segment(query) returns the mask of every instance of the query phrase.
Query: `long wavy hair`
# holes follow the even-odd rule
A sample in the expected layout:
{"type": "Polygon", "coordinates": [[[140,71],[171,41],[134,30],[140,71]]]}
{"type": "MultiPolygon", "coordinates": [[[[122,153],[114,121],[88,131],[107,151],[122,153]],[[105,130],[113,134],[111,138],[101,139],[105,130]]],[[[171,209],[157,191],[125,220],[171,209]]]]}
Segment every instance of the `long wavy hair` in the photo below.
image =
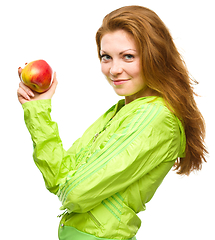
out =
{"type": "Polygon", "coordinates": [[[100,58],[101,42],[102,37],[107,33],[122,29],[131,34],[135,40],[141,57],[141,61],[144,79],[148,87],[155,91],[160,96],[162,96],[170,110],[182,121],[185,130],[186,138],[186,156],[183,158],[178,158],[175,164],[175,169],[179,175],[189,175],[192,170],[201,170],[203,161],[207,162],[205,157],[208,152],[204,144],[205,132],[205,125],[203,117],[196,104],[194,97],[195,93],[192,85],[197,82],[191,78],[187,69],[186,65],[178,51],[173,41],[171,34],[165,25],[155,12],[147,8],[139,6],[126,6],[112,12],[104,17],[102,25],[96,33],[96,40],[99,58],[100,58]]]}

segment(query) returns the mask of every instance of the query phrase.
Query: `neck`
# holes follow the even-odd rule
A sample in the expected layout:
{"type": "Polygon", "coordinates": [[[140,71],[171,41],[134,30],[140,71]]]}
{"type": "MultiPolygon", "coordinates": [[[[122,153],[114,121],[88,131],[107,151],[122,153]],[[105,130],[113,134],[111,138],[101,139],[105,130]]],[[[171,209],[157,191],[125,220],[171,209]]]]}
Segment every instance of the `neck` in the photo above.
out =
{"type": "Polygon", "coordinates": [[[137,99],[142,97],[153,96],[158,96],[158,93],[157,93],[153,90],[147,87],[144,91],[145,92],[140,93],[142,92],[139,92],[133,95],[129,96],[125,96],[125,105],[128,104],[133,101],[137,99]]]}

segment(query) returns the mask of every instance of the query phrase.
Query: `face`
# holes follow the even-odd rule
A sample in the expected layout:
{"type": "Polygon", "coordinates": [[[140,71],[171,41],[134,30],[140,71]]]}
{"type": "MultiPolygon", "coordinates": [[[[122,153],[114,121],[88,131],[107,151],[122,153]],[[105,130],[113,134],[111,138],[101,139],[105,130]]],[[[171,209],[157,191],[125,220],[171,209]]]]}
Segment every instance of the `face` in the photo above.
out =
{"type": "Polygon", "coordinates": [[[101,68],[103,73],[106,77],[108,81],[115,91],[119,96],[125,96],[125,102],[126,104],[140,97],[143,97],[149,95],[149,90],[144,81],[140,60],[140,55],[134,39],[132,35],[123,30],[118,30],[113,32],[105,34],[101,40],[101,49],[100,53],[101,59],[101,68]]]}

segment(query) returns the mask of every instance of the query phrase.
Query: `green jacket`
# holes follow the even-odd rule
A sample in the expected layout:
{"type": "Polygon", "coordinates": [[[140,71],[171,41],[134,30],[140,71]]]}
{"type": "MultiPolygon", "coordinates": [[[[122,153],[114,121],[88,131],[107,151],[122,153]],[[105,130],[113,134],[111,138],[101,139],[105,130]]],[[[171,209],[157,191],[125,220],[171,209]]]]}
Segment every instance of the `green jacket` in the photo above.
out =
{"type": "Polygon", "coordinates": [[[145,204],[150,201],[156,190],[172,167],[178,157],[184,157],[186,143],[184,130],[180,120],[166,107],[162,97],[145,97],[137,99],[126,105],[122,99],[104,114],[86,130],[82,137],[77,140],[68,151],[64,150],[59,134],[57,123],[53,122],[50,115],[51,109],[51,100],[41,100],[23,103],[25,121],[32,138],[34,148],[33,157],[36,164],[43,176],[47,189],[58,196],[62,204],[61,210],[67,210],[61,220],[59,230],[59,239],[66,240],[75,235],[75,240],[118,239],[136,239],[135,236],[141,224],[141,220],[137,216],[138,212],[145,210],[145,204]]]}

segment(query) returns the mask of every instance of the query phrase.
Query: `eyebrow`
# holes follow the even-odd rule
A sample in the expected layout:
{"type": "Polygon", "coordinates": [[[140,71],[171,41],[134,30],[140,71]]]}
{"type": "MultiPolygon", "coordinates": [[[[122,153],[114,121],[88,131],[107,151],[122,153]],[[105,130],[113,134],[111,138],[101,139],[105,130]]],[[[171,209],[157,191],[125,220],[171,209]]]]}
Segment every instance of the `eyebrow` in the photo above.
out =
{"type": "MultiPolygon", "coordinates": [[[[132,49],[129,49],[125,50],[119,53],[119,55],[121,55],[125,52],[131,50],[136,52],[137,50],[132,49]]],[[[107,52],[103,50],[100,50],[100,55],[102,51],[103,52],[106,54],[107,52]]]]}

